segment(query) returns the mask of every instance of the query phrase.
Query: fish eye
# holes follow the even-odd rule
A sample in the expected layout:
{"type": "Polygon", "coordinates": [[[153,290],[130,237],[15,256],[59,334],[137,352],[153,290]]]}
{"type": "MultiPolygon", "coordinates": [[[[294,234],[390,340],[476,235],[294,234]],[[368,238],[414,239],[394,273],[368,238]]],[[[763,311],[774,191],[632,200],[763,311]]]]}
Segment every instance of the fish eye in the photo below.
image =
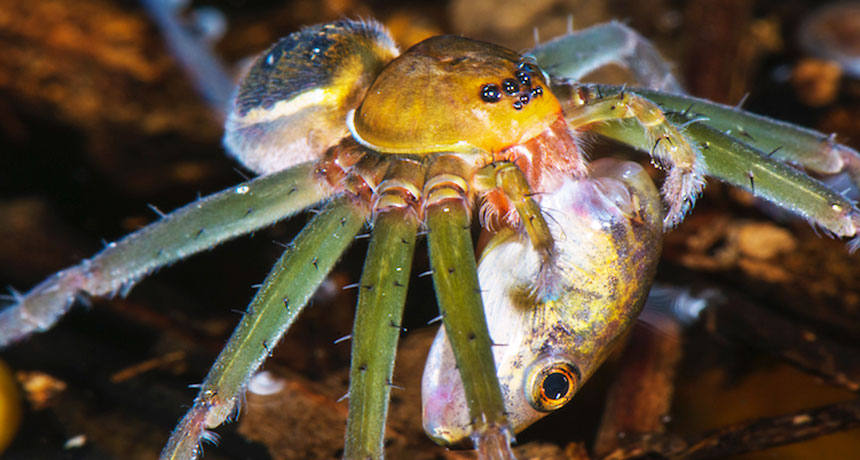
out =
{"type": "Polygon", "coordinates": [[[552,360],[542,360],[537,362],[527,374],[527,379],[526,385],[529,402],[535,410],[546,412],[553,411],[564,406],[571,400],[577,389],[580,378],[579,372],[575,365],[564,361],[552,360]]]}

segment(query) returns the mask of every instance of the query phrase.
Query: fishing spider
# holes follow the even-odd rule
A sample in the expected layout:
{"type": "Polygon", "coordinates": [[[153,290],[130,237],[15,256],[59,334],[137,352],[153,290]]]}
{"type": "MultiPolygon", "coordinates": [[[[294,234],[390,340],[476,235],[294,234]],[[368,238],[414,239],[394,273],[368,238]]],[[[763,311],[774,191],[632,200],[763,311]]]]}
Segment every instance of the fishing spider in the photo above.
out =
{"type": "Polygon", "coordinates": [[[113,244],[89,260],[53,275],[0,312],[0,347],[48,328],[69,309],[78,294],[99,296],[123,293],[151,271],[316,206],[321,208],[273,267],[162,453],[162,458],[196,458],[208,433],[235,413],[248,382],[357,234],[368,225],[373,230],[360,287],[353,341],[345,458],[382,458],[384,424],[399,324],[409,279],[416,234],[426,230],[434,283],[444,324],[431,351],[423,383],[425,428],[433,440],[450,445],[471,441],[483,458],[509,458],[512,435],[570,400],[636,318],[654,277],[663,233],[680,223],[711,175],[801,215],[836,236],[855,237],[859,211],[851,201],[785,162],[820,173],[856,172],[857,153],[819,133],[684,95],[661,58],[644,40],[621,24],[609,23],[560,37],[522,54],[491,44],[454,36],[434,37],[401,53],[378,23],[343,20],[307,28],[282,39],[260,55],[241,83],[227,119],[225,141],[228,151],[260,177],[187,205],[113,244]],[[599,134],[643,150],[666,174],[660,194],[637,164],[605,160],[588,164],[580,140],[583,132],[599,134]],[[645,89],[577,83],[578,77],[612,60],[627,65],[645,89]],[[470,230],[473,219],[493,235],[476,264],[470,230]]]}

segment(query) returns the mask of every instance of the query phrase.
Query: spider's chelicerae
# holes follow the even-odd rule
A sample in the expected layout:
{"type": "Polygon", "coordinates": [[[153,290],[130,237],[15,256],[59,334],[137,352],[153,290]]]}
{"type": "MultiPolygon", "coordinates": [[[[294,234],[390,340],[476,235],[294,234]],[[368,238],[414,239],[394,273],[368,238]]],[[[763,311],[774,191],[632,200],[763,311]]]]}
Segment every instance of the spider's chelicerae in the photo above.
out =
{"type": "Polygon", "coordinates": [[[685,95],[654,48],[625,26],[614,22],[566,35],[521,54],[496,45],[455,36],[432,37],[401,53],[378,23],[344,20],[311,27],[286,37],[261,54],[241,82],[227,118],[225,144],[229,152],[260,177],[187,205],[113,244],[94,257],[50,277],[0,312],[0,347],[50,327],[69,308],[78,294],[109,295],[126,289],[153,270],[318,205],[319,210],[266,278],[162,453],[162,458],[196,458],[202,438],[233,414],[249,380],[358,233],[368,226],[373,232],[361,281],[354,329],[345,458],[380,458],[398,328],[409,280],[416,234],[426,231],[434,282],[444,325],[431,349],[422,386],[425,430],[437,442],[453,445],[471,441],[484,458],[510,458],[510,437],[544,415],[565,405],[608,355],[613,345],[636,319],[652,282],[664,232],[680,223],[710,176],[753,192],[804,217],[836,236],[856,237],[860,213],[852,202],[784,161],[823,175],[846,171],[857,178],[858,153],[821,134],[685,95]],[[645,151],[666,173],[660,193],[639,165],[609,160],[588,162],[580,140],[583,132],[596,133],[645,151]],[[627,65],[644,89],[577,83],[578,78],[609,61],[627,65]],[[473,219],[493,235],[476,263],[470,230],[473,219]]]}

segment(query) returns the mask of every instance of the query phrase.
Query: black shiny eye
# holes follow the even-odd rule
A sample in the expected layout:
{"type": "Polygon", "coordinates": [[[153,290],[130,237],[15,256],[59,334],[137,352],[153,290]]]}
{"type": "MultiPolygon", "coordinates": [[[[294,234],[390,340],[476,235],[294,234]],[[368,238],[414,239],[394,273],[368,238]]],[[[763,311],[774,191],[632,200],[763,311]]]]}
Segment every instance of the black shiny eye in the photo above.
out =
{"type": "Polygon", "coordinates": [[[509,95],[516,95],[519,91],[519,84],[515,80],[511,79],[506,79],[502,82],[502,86],[505,93],[509,95]]]}
{"type": "Polygon", "coordinates": [[[531,74],[536,72],[536,69],[534,65],[528,62],[523,61],[518,64],[518,69],[521,69],[520,70],[531,74]]]}
{"type": "Polygon", "coordinates": [[[571,383],[570,381],[564,372],[558,371],[547,375],[542,384],[541,390],[543,394],[548,400],[555,401],[563,398],[570,390],[571,383]]]}
{"type": "Polygon", "coordinates": [[[521,70],[515,73],[515,74],[518,79],[520,84],[528,88],[531,86],[531,77],[528,73],[521,70]]]}
{"type": "Polygon", "coordinates": [[[534,362],[527,373],[526,388],[526,394],[529,402],[535,410],[547,412],[557,410],[569,402],[576,392],[580,379],[579,371],[573,363],[548,358],[534,362]]]}
{"type": "Polygon", "coordinates": [[[530,98],[528,94],[522,94],[519,96],[519,100],[523,105],[528,104],[530,98]]]}
{"type": "Polygon", "coordinates": [[[517,110],[521,110],[523,106],[523,104],[519,101],[517,101],[512,104],[513,108],[517,110]]]}
{"type": "Polygon", "coordinates": [[[531,92],[531,97],[535,98],[540,96],[543,94],[543,90],[542,87],[538,86],[538,87],[533,88],[531,92]]]}
{"type": "Polygon", "coordinates": [[[481,99],[486,102],[494,103],[499,101],[502,96],[498,86],[494,84],[485,84],[481,89],[481,99]]]}

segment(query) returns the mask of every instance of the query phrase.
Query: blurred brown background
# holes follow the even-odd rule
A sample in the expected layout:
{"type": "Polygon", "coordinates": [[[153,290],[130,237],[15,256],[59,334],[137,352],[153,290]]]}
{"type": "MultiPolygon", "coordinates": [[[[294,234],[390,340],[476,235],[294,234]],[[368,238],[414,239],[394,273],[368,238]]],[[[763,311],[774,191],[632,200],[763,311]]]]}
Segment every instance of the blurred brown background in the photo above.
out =
{"type": "MultiPolygon", "coordinates": [[[[0,284],[25,290],[62,267],[74,264],[100,250],[102,240],[112,241],[156,219],[147,203],[166,211],[243,180],[220,146],[221,127],[165,48],[156,28],[136,2],[99,0],[0,0],[0,284]]],[[[303,223],[303,216],[163,270],[124,299],[94,300],[92,308],[77,307],[53,329],[0,352],[28,389],[24,422],[18,437],[2,459],[154,459],[195,392],[186,385],[199,382],[238,320],[254,290],[282,249],[272,241],[287,242],[303,223]]],[[[229,28],[214,49],[232,67],[300,26],[343,17],[375,17],[389,26],[403,47],[438,33],[457,33],[522,49],[565,32],[570,15],[576,29],[617,18],[652,40],[673,63],[692,94],[732,105],[749,93],[745,108],[828,132],[856,148],[860,146],[860,83],[837,64],[818,59],[797,45],[799,27],[820,1],[660,1],[453,0],[448,2],[331,0],[257,1],[193,2],[193,7],[212,6],[224,12],[229,28]]],[[[682,227],[668,236],[660,281],[719,289],[782,317],[793,327],[844,345],[849,353],[860,348],[860,272],[841,242],[818,238],[805,222],[784,219],[777,225],[747,195],[714,184],[682,227]]],[[[269,399],[250,396],[239,422],[221,428],[222,446],[206,448],[206,459],[339,458],[347,403],[334,402],[345,390],[350,345],[331,342],[350,332],[355,292],[339,289],[358,280],[365,243],[357,243],[266,366],[287,381],[287,390],[269,399]]],[[[674,342],[683,343],[677,395],[665,420],[669,431],[690,434],[751,418],[771,416],[857,397],[858,368],[835,369],[846,376],[841,385],[826,377],[813,377],[778,358],[785,350],[763,350],[755,333],[732,335],[702,323],[674,342]]],[[[393,391],[389,458],[472,458],[470,453],[448,452],[430,443],[421,433],[418,381],[432,330],[416,330],[436,314],[430,278],[413,277],[401,359],[394,382],[406,389],[393,391]]],[[[575,458],[592,446],[606,391],[619,364],[610,363],[561,414],[517,437],[527,444],[520,458],[575,458]]],[[[765,451],[752,458],[857,458],[860,436],[856,430],[787,449],[765,451]]],[[[415,274],[425,271],[424,246],[419,246],[415,274]]],[[[616,145],[598,145],[596,152],[620,150],[616,145]]]]}

